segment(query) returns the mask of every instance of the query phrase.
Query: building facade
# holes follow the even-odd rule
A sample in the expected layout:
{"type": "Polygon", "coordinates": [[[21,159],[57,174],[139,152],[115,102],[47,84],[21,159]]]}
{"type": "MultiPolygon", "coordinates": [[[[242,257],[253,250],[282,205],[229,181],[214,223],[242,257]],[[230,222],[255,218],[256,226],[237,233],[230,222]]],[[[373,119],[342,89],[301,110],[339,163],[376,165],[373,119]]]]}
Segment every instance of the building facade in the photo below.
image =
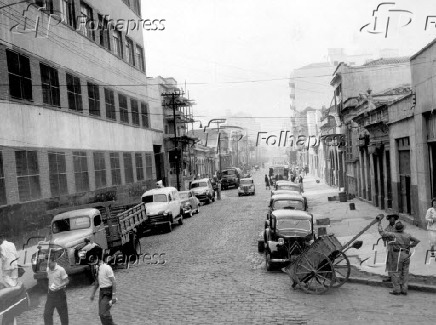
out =
{"type": "Polygon", "coordinates": [[[153,185],[156,180],[156,165],[160,164],[158,157],[163,151],[163,123],[160,110],[149,104],[158,98],[149,98],[145,68],[143,34],[141,28],[129,31],[114,27],[112,19],[137,20],[140,15],[140,1],[113,1],[109,4],[94,0],[82,1],[53,0],[41,1],[36,4],[18,3],[6,0],[10,6],[1,9],[2,23],[0,30],[0,69],[1,73],[0,106],[0,228],[7,228],[16,234],[44,227],[52,219],[45,211],[56,208],[109,200],[125,203],[138,202],[145,189],[153,185]],[[29,23],[40,23],[39,28],[28,31],[29,23]]]}

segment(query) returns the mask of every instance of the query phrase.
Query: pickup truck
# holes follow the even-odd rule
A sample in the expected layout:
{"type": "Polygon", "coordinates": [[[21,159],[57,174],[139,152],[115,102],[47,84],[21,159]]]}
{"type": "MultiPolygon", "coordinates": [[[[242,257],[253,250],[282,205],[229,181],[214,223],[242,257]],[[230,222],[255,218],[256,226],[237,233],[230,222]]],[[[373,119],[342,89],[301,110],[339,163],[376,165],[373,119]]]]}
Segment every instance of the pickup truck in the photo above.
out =
{"type": "Polygon", "coordinates": [[[47,281],[47,273],[48,261],[51,256],[55,256],[58,264],[65,268],[67,274],[73,274],[91,270],[92,259],[85,259],[80,253],[85,241],[93,243],[101,248],[103,252],[103,257],[112,255],[119,251],[128,256],[141,253],[141,247],[138,236],[145,230],[147,218],[145,204],[141,203],[135,206],[120,206],[112,208],[110,203],[106,202],[83,208],[56,214],[51,222],[49,239],[38,243],[38,250],[32,257],[32,266],[34,277],[38,283],[44,285],[47,281]]]}

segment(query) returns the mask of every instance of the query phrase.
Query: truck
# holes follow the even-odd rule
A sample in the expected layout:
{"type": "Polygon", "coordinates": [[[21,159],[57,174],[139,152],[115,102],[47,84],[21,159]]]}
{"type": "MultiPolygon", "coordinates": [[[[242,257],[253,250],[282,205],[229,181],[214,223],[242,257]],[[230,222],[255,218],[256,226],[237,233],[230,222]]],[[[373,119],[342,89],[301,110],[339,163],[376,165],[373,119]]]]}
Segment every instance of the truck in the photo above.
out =
{"type": "Polygon", "coordinates": [[[95,256],[84,256],[82,250],[88,242],[101,249],[93,251],[102,252],[104,258],[120,251],[125,256],[137,255],[141,254],[141,246],[139,240],[140,235],[146,230],[147,216],[145,204],[141,203],[134,206],[120,206],[112,207],[112,202],[104,202],[64,212],[56,214],[52,220],[49,229],[49,238],[38,243],[37,252],[32,255],[32,269],[34,273],[34,277],[40,285],[44,286],[47,282],[47,268],[50,257],[54,257],[59,265],[65,268],[67,274],[74,274],[87,271],[92,275],[92,266],[95,256]]]}

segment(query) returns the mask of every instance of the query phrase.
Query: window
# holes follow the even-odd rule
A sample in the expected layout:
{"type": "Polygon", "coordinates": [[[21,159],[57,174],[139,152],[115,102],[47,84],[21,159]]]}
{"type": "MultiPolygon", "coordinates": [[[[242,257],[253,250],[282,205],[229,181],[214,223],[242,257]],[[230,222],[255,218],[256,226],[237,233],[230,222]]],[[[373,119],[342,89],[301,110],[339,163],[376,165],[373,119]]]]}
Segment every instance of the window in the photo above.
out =
{"type": "Polygon", "coordinates": [[[46,13],[53,14],[54,14],[53,0],[36,0],[35,3],[35,4],[43,9],[42,11],[46,13]]]}
{"type": "Polygon", "coordinates": [[[93,18],[93,12],[90,6],[85,3],[81,1],[80,6],[80,10],[81,14],[78,18],[79,22],[79,32],[86,36],[90,39],[95,40],[95,24],[93,18]]]}
{"type": "Polygon", "coordinates": [[[94,152],[93,157],[94,155],[94,159],[95,179],[95,184],[96,188],[101,188],[106,186],[106,165],[105,156],[103,152],[94,152]]]}
{"type": "Polygon", "coordinates": [[[111,90],[106,88],[104,89],[105,93],[106,111],[106,117],[109,119],[116,120],[115,104],[114,99],[114,92],[111,90]]]}
{"type": "Polygon", "coordinates": [[[144,61],[143,50],[139,45],[136,45],[136,51],[135,49],[136,55],[136,65],[140,70],[145,71],[144,61]]]}
{"type": "Polygon", "coordinates": [[[152,179],[153,175],[152,174],[153,171],[152,166],[152,154],[146,154],[145,159],[146,157],[146,179],[148,180],[152,179]]]}
{"type": "Polygon", "coordinates": [[[144,174],[143,163],[142,154],[140,153],[135,153],[135,161],[137,181],[144,180],[144,174]]]}
{"type": "Polygon", "coordinates": [[[89,114],[91,115],[100,116],[100,101],[99,86],[95,84],[88,82],[87,85],[88,89],[89,109],[89,114]]]}
{"type": "Polygon", "coordinates": [[[81,192],[90,190],[89,189],[89,180],[87,160],[86,152],[73,152],[73,162],[75,179],[76,187],[76,192],[81,192]]]}
{"type": "Polygon", "coordinates": [[[124,163],[125,181],[126,184],[135,182],[134,181],[133,176],[133,166],[132,157],[131,153],[124,153],[123,156],[124,163]]]}
{"type": "Polygon", "coordinates": [[[40,63],[41,76],[41,80],[43,92],[43,103],[55,106],[60,106],[60,101],[59,84],[58,73],[56,69],[46,65],[42,63],[40,63]]]}
{"type": "Polygon", "coordinates": [[[135,125],[140,125],[139,112],[138,108],[138,104],[137,100],[133,99],[131,99],[131,105],[132,123],[135,125]]]}
{"type": "Polygon", "coordinates": [[[149,121],[149,117],[147,104],[141,102],[141,112],[142,126],[146,128],[149,128],[150,126],[149,121]]]}
{"type": "Polygon", "coordinates": [[[127,97],[121,94],[119,94],[118,99],[119,99],[120,117],[121,122],[128,123],[129,123],[129,118],[127,102],[127,97]]]}
{"type": "Polygon", "coordinates": [[[130,64],[134,66],[135,64],[135,57],[134,46],[133,41],[127,38],[126,39],[126,61],[130,64]]]}
{"type": "Polygon", "coordinates": [[[37,152],[35,151],[16,151],[15,153],[17,176],[19,195],[20,202],[24,202],[33,200],[41,198],[41,191],[39,177],[39,172],[37,152]]]}
{"type": "Polygon", "coordinates": [[[3,163],[2,152],[0,152],[0,207],[1,205],[5,205],[7,204],[6,195],[5,182],[5,178],[3,168],[3,163]]]}
{"type": "Polygon", "coordinates": [[[67,90],[69,110],[74,110],[78,112],[82,112],[83,111],[82,100],[81,89],[80,78],[72,76],[72,75],[68,73],[67,72],[66,77],[67,90]]]}
{"type": "Polygon", "coordinates": [[[62,21],[66,22],[70,27],[76,28],[76,17],[75,13],[74,0],[61,0],[61,8],[62,21]]]}
{"type": "Polygon", "coordinates": [[[66,171],[66,162],[65,153],[55,152],[48,152],[49,166],[49,175],[51,194],[53,196],[59,196],[63,195],[68,194],[67,182],[66,171]]]}
{"type": "Polygon", "coordinates": [[[110,40],[110,30],[108,20],[107,18],[99,14],[98,16],[99,22],[100,43],[101,46],[109,50],[111,50],[109,38],[110,40]]]}
{"type": "Polygon", "coordinates": [[[29,58],[17,53],[13,52],[9,50],[6,50],[9,75],[9,87],[10,95],[15,98],[23,99],[28,100],[32,100],[32,86],[30,66],[29,58]]]}
{"type": "Polygon", "coordinates": [[[120,165],[119,154],[117,153],[110,153],[110,161],[111,169],[112,181],[112,185],[121,185],[121,172],[120,165]]]}
{"type": "Polygon", "coordinates": [[[112,32],[113,38],[114,54],[121,58],[123,58],[123,45],[121,32],[117,30],[113,30],[113,34],[112,32]]]}

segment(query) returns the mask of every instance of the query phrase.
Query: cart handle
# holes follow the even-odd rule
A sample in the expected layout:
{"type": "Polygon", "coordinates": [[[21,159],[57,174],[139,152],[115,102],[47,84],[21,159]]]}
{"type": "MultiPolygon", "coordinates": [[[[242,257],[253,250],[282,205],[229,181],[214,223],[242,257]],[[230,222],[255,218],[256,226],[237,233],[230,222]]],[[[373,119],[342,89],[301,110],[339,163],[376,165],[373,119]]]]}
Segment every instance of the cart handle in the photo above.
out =
{"type": "Polygon", "coordinates": [[[348,242],[342,246],[341,251],[344,252],[349,249],[349,246],[359,237],[371,227],[371,226],[380,221],[384,218],[384,214],[380,214],[376,216],[375,220],[371,221],[372,222],[363,229],[355,236],[348,242]]]}

